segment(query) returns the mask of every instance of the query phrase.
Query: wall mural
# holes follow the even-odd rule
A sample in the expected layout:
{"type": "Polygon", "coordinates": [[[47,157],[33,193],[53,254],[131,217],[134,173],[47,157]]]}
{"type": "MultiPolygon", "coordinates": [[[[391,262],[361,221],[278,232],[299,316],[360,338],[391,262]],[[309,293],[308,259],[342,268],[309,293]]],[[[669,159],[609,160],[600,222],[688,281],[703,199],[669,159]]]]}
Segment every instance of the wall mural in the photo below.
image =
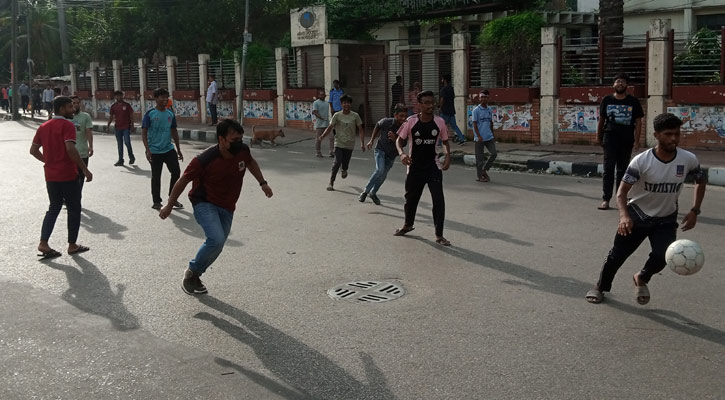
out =
{"type": "Polygon", "coordinates": [[[668,107],[667,111],[676,115],[683,120],[683,124],[681,130],[683,134],[692,134],[696,132],[711,133],[717,134],[721,138],[725,138],[725,108],[721,106],[717,107],[683,106],[678,107],[668,107]]]}
{"type": "Polygon", "coordinates": [[[93,115],[93,107],[92,100],[88,99],[82,99],[81,101],[83,109],[83,111],[84,111],[92,115],[93,115]]]}
{"type": "MultiPolygon", "coordinates": [[[[234,118],[234,101],[221,101],[217,103],[217,114],[218,118],[234,118]]],[[[210,118],[211,114],[209,109],[207,106],[207,117],[210,118]]]]}
{"type": "MultiPolygon", "coordinates": [[[[489,105],[493,115],[494,130],[501,129],[507,131],[530,131],[530,122],[533,118],[531,111],[531,104],[524,105],[489,105]]],[[[468,105],[467,112],[468,129],[473,130],[472,117],[472,113],[476,105],[468,105]]]]}
{"type": "Polygon", "coordinates": [[[312,121],[311,108],[312,102],[289,101],[285,103],[285,114],[286,120],[312,121]]]}
{"type": "Polygon", "coordinates": [[[561,106],[559,112],[559,132],[573,132],[596,133],[599,119],[599,106],[595,105],[569,105],[565,106],[561,106]]]}
{"type": "Polygon", "coordinates": [[[198,105],[198,101],[173,100],[173,111],[177,118],[199,118],[200,114],[198,105]]]}
{"type": "Polygon", "coordinates": [[[108,116],[110,112],[110,108],[115,101],[116,100],[98,100],[96,101],[97,107],[97,111],[99,115],[103,113],[107,116],[108,116]]]}
{"type": "Polygon", "coordinates": [[[269,119],[274,119],[274,107],[272,101],[248,101],[244,100],[244,118],[269,119]]]}

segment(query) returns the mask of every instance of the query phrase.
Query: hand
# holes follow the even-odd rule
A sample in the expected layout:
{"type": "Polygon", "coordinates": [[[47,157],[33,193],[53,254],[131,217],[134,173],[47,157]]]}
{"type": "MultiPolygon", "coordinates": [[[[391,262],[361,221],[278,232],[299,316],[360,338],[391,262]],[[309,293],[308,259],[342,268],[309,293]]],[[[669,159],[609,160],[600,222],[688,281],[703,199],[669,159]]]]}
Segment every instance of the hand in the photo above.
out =
{"type": "Polygon", "coordinates": [[[441,170],[444,171],[448,170],[450,166],[450,154],[446,154],[445,157],[444,161],[441,167],[441,170]]]}
{"type": "Polygon", "coordinates": [[[620,217],[617,233],[623,236],[627,236],[628,235],[632,232],[633,222],[629,216],[628,215],[626,216],[620,217]]]}
{"type": "Polygon", "coordinates": [[[682,222],[681,227],[682,231],[687,231],[695,227],[697,220],[697,216],[694,211],[690,211],[684,218],[682,222]]]}
{"type": "Polygon", "coordinates": [[[177,156],[180,161],[183,161],[184,160],[183,155],[179,149],[177,152],[177,156]]]}
{"type": "Polygon", "coordinates": [[[367,149],[371,149],[373,145],[373,143],[374,142],[370,141],[367,144],[367,149]]]}
{"type": "Polygon", "coordinates": [[[165,219],[170,215],[172,211],[173,203],[169,202],[168,201],[167,205],[162,208],[159,212],[159,216],[161,219],[165,219]]]}
{"type": "Polygon", "coordinates": [[[388,131],[387,135],[389,140],[395,140],[397,139],[397,135],[393,132],[392,131],[388,131]]]}
{"type": "Polygon", "coordinates": [[[152,158],[152,153],[147,149],[145,153],[146,153],[146,157],[149,162],[151,162],[152,158]]]}
{"type": "Polygon", "coordinates": [[[364,153],[366,151],[366,147],[365,144],[363,144],[362,143],[361,148],[364,153]]]}
{"type": "Polygon", "coordinates": [[[633,147],[633,150],[635,153],[639,151],[640,147],[641,146],[637,143],[635,143],[633,147]]]}
{"type": "Polygon", "coordinates": [[[91,182],[93,178],[93,174],[86,168],[83,172],[86,179],[86,182],[91,182]]]}
{"type": "Polygon", "coordinates": [[[271,198],[273,195],[273,194],[272,190],[268,184],[265,184],[261,186],[261,187],[267,198],[271,198]]]}
{"type": "Polygon", "coordinates": [[[412,164],[412,160],[411,157],[406,154],[403,154],[400,156],[402,164],[409,166],[412,164]]]}
{"type": "Polygon", "coordinates": [[[90,145],[88,151],[89,157],[92,157],[94,153],[92,145],[91,147],[90,145]]]}

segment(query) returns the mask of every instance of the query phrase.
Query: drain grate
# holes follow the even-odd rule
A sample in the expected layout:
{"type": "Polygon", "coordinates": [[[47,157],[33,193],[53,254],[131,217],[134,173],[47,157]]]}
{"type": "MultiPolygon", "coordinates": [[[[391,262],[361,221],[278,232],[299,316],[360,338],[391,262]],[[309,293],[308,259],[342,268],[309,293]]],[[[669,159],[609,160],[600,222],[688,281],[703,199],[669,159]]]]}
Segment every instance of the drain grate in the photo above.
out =
{"type": "Polygon", "coordinates": [[[400,284],[386,281],[354,281],[337,286],[328,290],[327,293],[331,298],[339,300],[345,300],[353,302],[358,302],[377,303],[394,300],[401,297],[405,294],[405,290],[400,284]]]}

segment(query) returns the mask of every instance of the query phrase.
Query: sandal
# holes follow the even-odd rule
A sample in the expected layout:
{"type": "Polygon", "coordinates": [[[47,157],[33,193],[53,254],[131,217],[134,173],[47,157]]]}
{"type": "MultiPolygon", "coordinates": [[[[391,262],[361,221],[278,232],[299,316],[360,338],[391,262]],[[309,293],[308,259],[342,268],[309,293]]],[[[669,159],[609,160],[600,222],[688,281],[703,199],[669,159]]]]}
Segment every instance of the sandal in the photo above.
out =
{"type": "Polygon", "coordinates": [[[604,201],[596,208],[599,210],[608,210],[610,208],[609,203],[609,202],[604,201]]]}
{"type": "Polygon", "coordinates": [[[77,249],[68,252],[69,255],[73,255],[82,253],[90,250],[91,249],[85,246],[79,245],[77,249]]]}
{"type": "Polygon", "coordinates": [[[409,232],[413,231],[416,228],[412,227],[408,227],[404,226],[405,227],[396,230],[394,234],[394,236],[402,236],[409,232]]]}
{"type": "Polygon", "coordinates": [[[62,255],[61,253],[53,249],[48,250],[48,251],[37,254],[38,257],[40,257],[40,260],[50,259],[58,257],[62,255]]]}
{"type": "Polygon", "coordinates": [[[602,302],[604,298],[604,296],[603,292],[598,289],[595,288],[587,292],[586,297],[587,301],[594,304],[597,304],[602,302]]]}
{"type": "Polygon", "coordinates": [[[435,242],[440,245],[448,247],[451,246],[451,242],[443,237],[438,237],[435,242]]]}
{"type": "Polygon", "coordinates": [[[633,279],[635,287],[635,294],[637,303],[641,305],[645,305],[649,302],[651,297],[647,285],[638,286],[636,279],[633,275],[633,279]]]}

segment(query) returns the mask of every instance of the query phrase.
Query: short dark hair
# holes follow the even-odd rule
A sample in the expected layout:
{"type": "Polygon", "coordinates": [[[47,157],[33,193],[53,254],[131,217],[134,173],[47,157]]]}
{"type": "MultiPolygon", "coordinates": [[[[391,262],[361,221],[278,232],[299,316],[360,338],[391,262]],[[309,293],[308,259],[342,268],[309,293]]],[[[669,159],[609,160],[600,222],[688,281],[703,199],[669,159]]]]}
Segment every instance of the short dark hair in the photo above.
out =
{"type": "Polygon", "coordinates": [[[451,81],[451,75],[449,74],[444,74],[443,76],[442,74],[442,80],[443,78],[446,82],[450,83],[451,81]]]}
{"type": "Polygon", "coordinates": [[[490,95],[490,92],[486,89],[482,90],[479,92],[479,96],[481,94],[488,95],[486,96],[490,95]]]}
{"type": "Polygon", "coordinates": [[[679,128],[683,124],[682,120],[675,115],[671,113],[663,113],[655,117],[653,123],[655,132],[661,132],[665,130],[679,128]]]}
{"type": "Polygon", "coordinates": [[[420,104],[422,98],[425,97],[435,97],[434,93],[432,91],[428,90],[427,91],[423,91],[418,93],[417,96],[417,100],[420,104]]]}
{"type": "Polygon", "coordinates": [[[396,114],[402,112],[406,112],[407,114],[408,108],[401,104],[396,104],[396,105],[393,110],[393,114],[396,114]]]}
{"type": "Polygon", "coordinates": [[[116,91],[114,91],[114,97],[115,95],[119,95],[123,96],[125,94],[122,91],[118,90],[116,91]]]}
{"type": "Polygon", "coordinates": [[[226,137],[230,130],[243,134],[244,130],[241,124],[240,124],[235,120],[229,119],[225,119],[220,121],[216,128],[217,138],[222,137],[226,138],[226,137]]]}
{"type": "Polygon", "coordinates": [[[213,80],[215,79],[215,75],[213,73],[209,73],[211,74],[208,74],[208,77],[212,78],[213,80]]]}
{"type": "Polygon", "coordinates": [[[353,101],[352,97],[348,95],[343,95],[340,99],[341,104],[343,102],[345,102],[352,103],[353,101]]]}
{"type": "Polygon", "coordinates": [[[338,83],[339,83],[341,82],[337,79],[335,79],[334,81],[333,79],[333,84],[338,83]]]}
{"type": "Polygon", "coordinates": [[[154,98],[156,98],[166,95],[164,96],[169,96],[169,92],[166,89],[162,88],[158,88],[154,90],[153,93],[154,98]]]}
{"type": "Polygon", "coordinates": [[[66,96],[56,96],[53,101],[53,105],[54,113],[58,114],[60,111],[60,109],[68,104],[72,104],[72,100],[70,97],[66,96]]]}
{"type": "Polygon", "coordinates": [[[71,100],[75,99],[79,99],[80,100],[79,96],[75,95],[70,95],[72,96],[68,96],[71,100]]]}
{"type": "Polygon", "coordinates": [[[398,75],[397,77],[396,75],[396,81],[400,81],[402,80],[402,76],[398,75]]]}
{"type": "Polygon", "coordinates": [[[622,79],[628,82],[629,84],[630,79],[629,75],[625,73],[619,73],[614,76],[613,81],[615,81],[619,79],[622,79]]]}

